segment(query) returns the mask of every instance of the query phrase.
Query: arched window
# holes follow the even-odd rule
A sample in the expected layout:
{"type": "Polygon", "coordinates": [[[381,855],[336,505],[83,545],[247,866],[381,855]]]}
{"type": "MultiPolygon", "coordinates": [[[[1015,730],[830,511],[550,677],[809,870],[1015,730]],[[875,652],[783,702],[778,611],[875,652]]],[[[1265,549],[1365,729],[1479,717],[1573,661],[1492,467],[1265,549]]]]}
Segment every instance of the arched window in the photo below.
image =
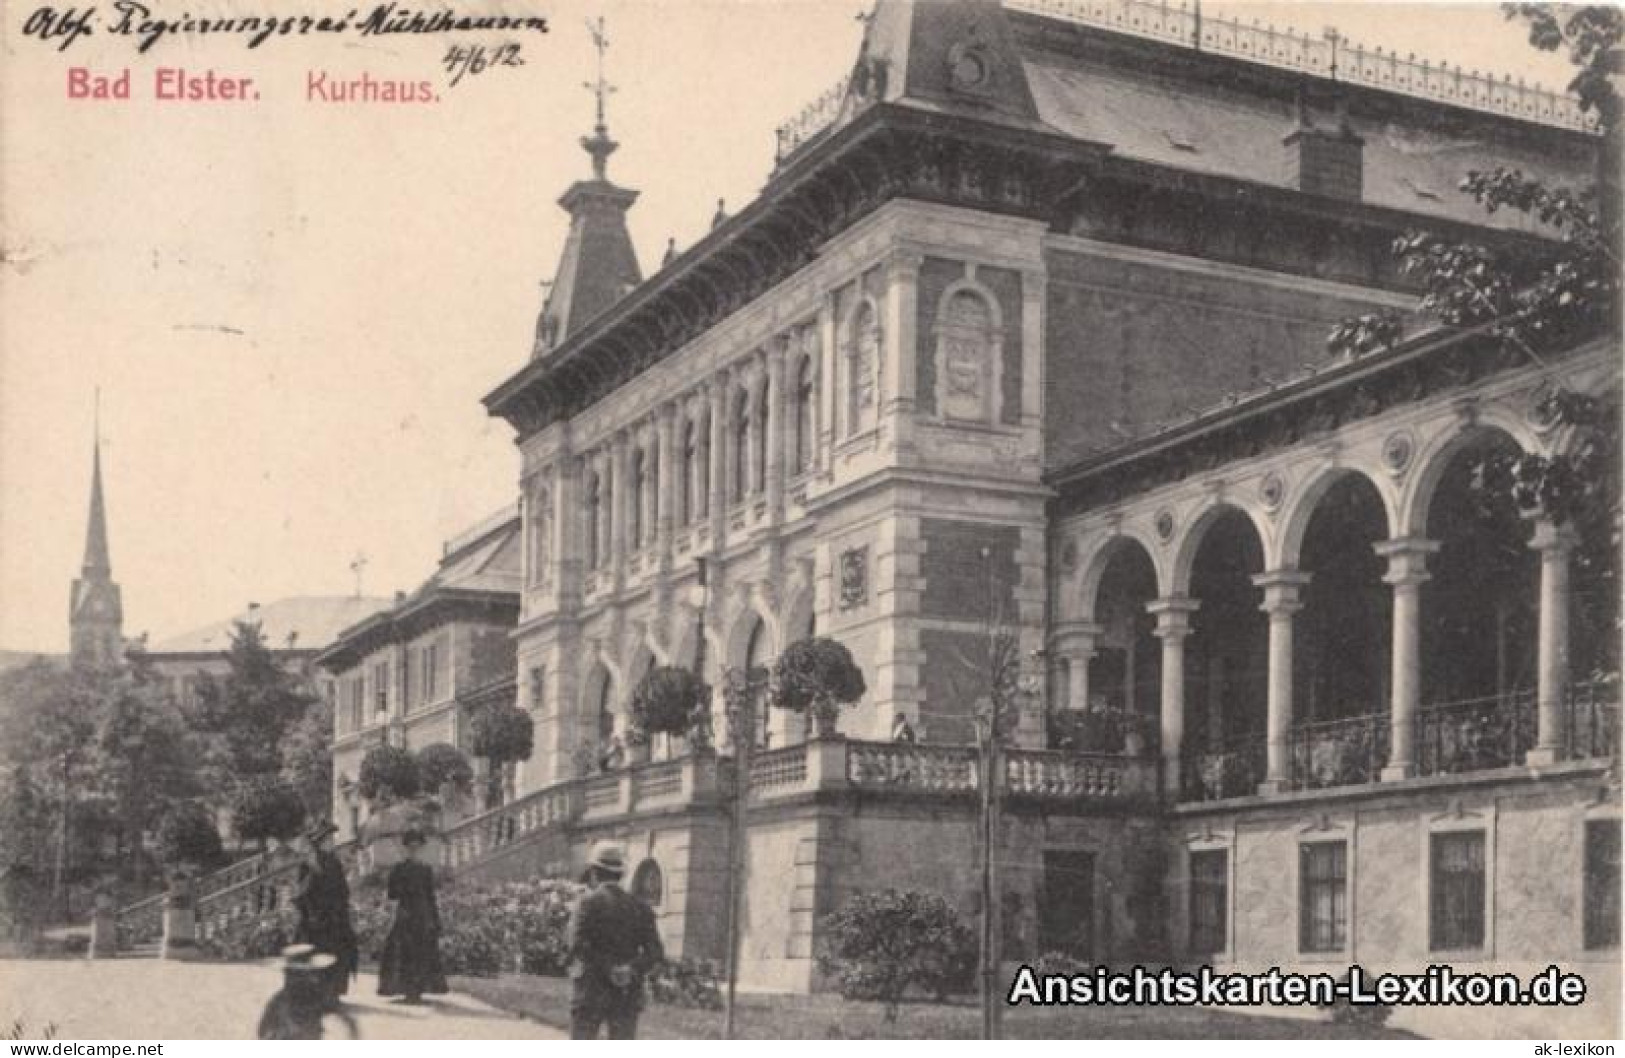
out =
{"type": "MultiPolygon", "coordinates": [[[[749,673],[756,668],[767,668],[772,661],[767,655],[767,632],[765,624],[761,618],[757,617],[753,625],[747,642],[745,654],[745,671],[749,673]]],[[[768,721],[769,717],[767,696],[765,692],[761,697],[760,707],[757,712],[754,735],[756,745],[767,747],[769,743],[768,721]]]]}
{"type": "Polygon", "coordinates": [[[677,524],[686,525],[692,521],[696,504],[695,493],[698,450],[695,420],[685,422],[681,444],[679,477],[677,482],[675,519],[677,524]]]}
{"type": "Polygon", "coordinates": [[[986,298],[969,290],[961,290],[950,295],[943,305],[937,328],[938,407],[944,418],[989,422],[993,417],[995,347],[992,315],[986,298]]]}
{"type": "Polygon", "coordinates": [[[529,581],[532,586],[546,583],[549,578],[549,571],[551,539],[551,491],[545,487],[537,487],[532,494],[526,510],[526,520],[530,531],[529,581]]]}
{"type": "Polygon", "coordinates": [[[873,307],[867,301],[858,308],[852,320],[846,357],[847,371],[847,435],[852,436],[873,428],[876,424],[877,376],[880,351],[880,332],[873,307]]]}
{"type": "Polygon", "coordinates": [[[734,409],[733,436],[733,480],[730,484],[730,499],[735,502],[743,501],[749,490],[750,458],[750,403],[748,391],[741,389],[736,394],[734,409]]]}
{"type": "Polygon", "coordinates": [[[814,366],[812,355],[807,355],[800,359],[795,381],[794,406],[794,439],[793,466],[796,473],[808,471],[812,467],[815,436],[815,397],[814,366]]]}
{"type": "Polygon", "coordinates": [[[588,479],[586,501],[585,561],[588,569],[595,569],[599,566],[601,555],[599,546],[603,499],[602,481],[599,474],[593,472],[588,479]]]}
{"type": "Polygon", "coordinates": [[[630,891],[632,895],[641,900],[650,907],[658,907],[663,899],[663,875],[657,863],[652,859],[646,859],[639,864],[632,876],[630,891]]]}
{"type": "Polygon", "coordinates": [[[646,460],[644,451],[640,448],[633,452],[628,483],[629,494],[628,515],[628,537],[627,542],[629,549],[636,550],[642,542],[644,525],[643,508],[646,484],[646,460]]]}

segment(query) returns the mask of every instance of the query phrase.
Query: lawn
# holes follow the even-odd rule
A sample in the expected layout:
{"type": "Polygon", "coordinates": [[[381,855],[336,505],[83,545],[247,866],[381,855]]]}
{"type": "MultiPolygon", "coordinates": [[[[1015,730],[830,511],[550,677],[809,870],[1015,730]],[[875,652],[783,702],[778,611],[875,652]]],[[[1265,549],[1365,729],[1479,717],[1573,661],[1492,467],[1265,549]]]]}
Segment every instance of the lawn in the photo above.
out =
{"type": "MultiPolygon", "coordinates": [[[[1196,1008],[1108,1007],[1036,1009],[1026,1006],[1004,1013],[1004,1037],[1015,1039],[1293,1039],[1414,1038],[1398,1030],[1361,1030],[1312,1019],[1237,1013],[1196,1008]]],[[[738,1037],[752,1039],[980,1039],[980,1009],[972,999],[950,1004],[905,1003],[896,1024],[885,1023],[880,1003],[847,1002],[834,995],[747,995],[738,997],[738,1037]]],[[[456,977],[452,987],[509,1012],[560,1027],[568,1027],[569,984],[565,979],[520,975],[505,975],[493,978],[456,977]]],[[[640,1021],[640,1037],[654,1039],[719,1039],[721,1012],[651,1004],[640,1021]]]]}

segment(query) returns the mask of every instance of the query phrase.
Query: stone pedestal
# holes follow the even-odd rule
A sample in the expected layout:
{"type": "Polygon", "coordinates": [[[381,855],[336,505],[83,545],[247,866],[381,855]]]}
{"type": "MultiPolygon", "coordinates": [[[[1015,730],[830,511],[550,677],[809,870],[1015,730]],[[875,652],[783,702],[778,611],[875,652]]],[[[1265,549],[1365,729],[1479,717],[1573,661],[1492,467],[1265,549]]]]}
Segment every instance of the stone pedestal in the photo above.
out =
{"type": "Polygon", "coordinates": [[[162,922],[163,926],[161,957],[170,960],[185,960],[196,957],[196,911],[190,898],[179,897],[173,892],[166,896],[162,922]]]}
{"type": "Polygon", "coordinates": [[[94,959],[117,957],[118,952],[117,935],[117,917],[111,901],[106,896],[98,896],[92,914],[88,957],[94,959]]]}

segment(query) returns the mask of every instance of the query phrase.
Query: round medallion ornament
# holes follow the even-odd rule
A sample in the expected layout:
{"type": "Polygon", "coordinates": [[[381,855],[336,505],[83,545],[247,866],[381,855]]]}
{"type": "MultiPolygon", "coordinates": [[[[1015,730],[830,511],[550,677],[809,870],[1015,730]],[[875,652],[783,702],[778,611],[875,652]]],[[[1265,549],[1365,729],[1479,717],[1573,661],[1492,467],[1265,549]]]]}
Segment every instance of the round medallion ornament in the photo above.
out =
{"type": "Polygon", "coordinates": [[[1259,487],[1260,498],[1265,508],[1270,511],[1276,510],[1280,505],[1284,496],[1285,486],[1284,480],[1280,474],[1272,471],[1266,474],[1260,482],[1259,487]]]}
{"type": "Polygon", "coordinates": [[[1175,520],[1171,511],[1165,509],[1158,512],[1155,517],[1154,525],[1157,535],[1161,541],[1166,542],[1172,538],[1175,527],[1175,520]]]}
{"type": "Polygon", "coordinates": [[[1389,436],[1384,442],[1382,450],[1382,461],[1389,473],[1395,476],[1402,475],[1408,468],[1414,454],[1414,441],[1410,434],[1405,432],[1399,432],[1389,436]]]}
{"type": "Polygon", "coordinates": [[[952,47],[948,58],[950,76],[954,88],[964,91],[977,91],[985,88],[989,78],[989,58],[981,47],[961,45],[952,47]]]}

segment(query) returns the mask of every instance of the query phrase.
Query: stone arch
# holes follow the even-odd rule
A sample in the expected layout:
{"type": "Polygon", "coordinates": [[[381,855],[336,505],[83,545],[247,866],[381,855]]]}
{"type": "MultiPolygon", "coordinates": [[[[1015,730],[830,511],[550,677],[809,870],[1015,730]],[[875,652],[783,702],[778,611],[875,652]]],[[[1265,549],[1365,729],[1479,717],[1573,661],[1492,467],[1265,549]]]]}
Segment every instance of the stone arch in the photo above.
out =
{"type": "Polygon", "coordinates": [[[815,590],[812,584],[799,584],[792,589],[789,603],[784,609],[782,627],[785,641],[780,648],[807,636],[814,630],[815,610],[815,590]]]}
{"type": "Polygon", "coordinates": [[[1275,565],[1287,569],[1297,568],[1308,528],[1321,501],[1334,485],[1351,474],[1364,478],[1375,490],[1382,501],[1390,538],[1400,535],[1394,491],[1383,475],[1373,475],[1361,467],[1337,465],[1324,465],[1311,470],[1307,479],[1301,483],[1284,505],[1280,515],[1280,529],[1275,565]]]}
{"type": "Polygon", "coordinates": [[[1403,531],[1397,535],[1421,537],[1426,534],[1431,506],[1441,480],[1456,456],[1465,448],[1489,435],[1501,434],[1526,453],[1540,452],[1543,447],[1528,422],[1504,409],[1493,405],[1482,409],[1469,421],[1455,423],[1434,435],[1414,458],[1413,467],[1399,501],[1399,514],[1394,523],[1403,531]]]}
{"type": "Polygon", "coordinates": [[[1264,569],[1273,568],[1275,556],[1273,546],[1274,541],[1266,517],[1250,504],[1228,497],[1206,503],[1178,534],[1167,579],[1159,578],[1159,585],[1170,595],[1189,595],[1192,571],[1196,557],[1208,530],[1219,517],[1230,511],[1238,512],[1249,521],[1257,535],[1264,559],[1264,569]]]}
{"type": "Polygon", "coordinates": [[[782,647],[777,623],[770,614],[747,601],[739,609],[733,620],[727,639],[723,656],[728,667],[739,667],[744,665],[756,624],[760,620],[765,640],[760,644],[766,651],[766,658],[776,657],[782,647]]]}
{"type": "Polygon", "coordinates": [[[1159,592],[1165,594],[1168,589],[1165,572],[1158,560],[1159,551],[1146,536],[1136,529],[1124,528],[1116,531],[1091,552],[1087,559],[1081,559],[1077,590],[1067,593],[1063,603],[1064,619],[1090,621],[1094,620],[1101,580],[1114,558],[1127,546],[1138,546],[1144,553],[1156,575],[1159,592]]]}

